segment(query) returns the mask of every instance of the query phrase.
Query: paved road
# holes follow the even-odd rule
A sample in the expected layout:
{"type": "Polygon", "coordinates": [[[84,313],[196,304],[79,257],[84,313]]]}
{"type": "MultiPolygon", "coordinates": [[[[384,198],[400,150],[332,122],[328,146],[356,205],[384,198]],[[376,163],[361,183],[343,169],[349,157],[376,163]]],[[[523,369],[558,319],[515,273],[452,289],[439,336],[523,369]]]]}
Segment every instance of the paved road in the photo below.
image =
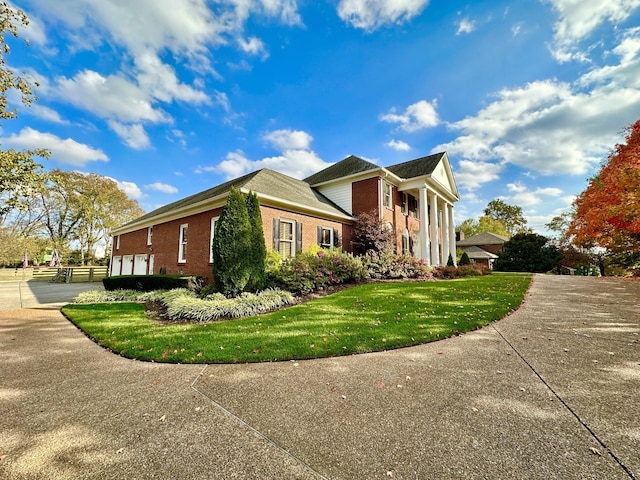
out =
{"type": "Polygon", "coordinates": [[[509,317],[477,331],[431,344],[388,352],[319,360],[250,365],[168,365],[136,362],[117,357],[92,343],[54,309],[0,311],[0,478],[21,479],[203,479],[640,479],[640,282],[595,278],[536,276],[523,306],[509,317]]]}

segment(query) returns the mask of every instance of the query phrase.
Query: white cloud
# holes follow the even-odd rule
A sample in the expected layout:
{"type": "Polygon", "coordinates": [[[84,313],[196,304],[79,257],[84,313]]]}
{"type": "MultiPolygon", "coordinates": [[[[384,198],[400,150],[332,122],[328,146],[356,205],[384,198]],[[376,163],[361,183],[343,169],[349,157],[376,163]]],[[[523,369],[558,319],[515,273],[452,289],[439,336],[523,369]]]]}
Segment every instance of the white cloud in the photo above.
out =
{"type": "MultiPolygon", "coordinates": [[[[500,91],[494,100],[476,114],[448,125],[453,130],[459,132],[459,136],[450,142],[435,147],[434,151],[447,150],[451,156],[485,165],[489,162],[508,163],[545,175],[587,175],[601,162],[620,139],[618,132],[637,119],[640,108],[640,27],[621,32],[622,42],[609,53],[618,57],[619,63],[591,69],[572,83],[547,80],[533,82],[524,86],[500,91]]],[[[467,186],[472,188],[480,186],[484,181],[468,179],[467,186]]]]}
{"type": "Polygon", "coordinates": [[[178,189],[171,185],[159,182],[154,183],[145,185],[144,188],[150,190],[161,192],[161,193],[172,194],[178,193],[178,189]]]}
{"type": "Polygon", "coordinates": [[[460,160],[458,171],[455,172],[456,183],[467,189],[472,190],[480,186],[485,183],[498,179],[501,172],[503,170],[503,166],[499,164],[486,162],[475,162],[467,160],[460,160]]]}
{"type": "Polygon", "coordinates": [[[253,160],[249,159],[241,149],[234,152],[229,152],[224,160],[215,166],[201,166],[196,169],[196,173],[212,172],[217,173],[222,173],[229,179],[236,178],[250,172],[265,168],[271,169],[298,179],[304,178],[331,165],[321,159],[311,148],[312,136],[306,132],[297,130],[282,129],[268,132],[262,138],[279,151],[279,155],[253,160]]]}
{"type": "Polygon", "coordinates": [[[545,0],[551,4],[559,17],[555,25],[554,44],[552,52],[558,61],[563,62],[573,59],[584,60],[584,53],[578,50],[578,45],[580,41],[586,38],[601,24],[607,21],[617,24],[627,19],[632,12],[640,6],[640,0],[609,0],[605,1],[599,0],[545,0]]]}
{"type": "Polygon", "coordinates": [[[149,148],[151,144],[150,140],[143,127],[141,124],[134,124],[126,125],[116,121],[110,120],[107,123],[112,130],[120,137],[127,146],[137,150],[141,150],[149,148]]]}
{"type": "Polygon", "coordinates": [[[117,184],[118,188],[124,192],[129,198],[137,200],[141,199],[145,197],[145,195],[136,183],[132,182],[124,181],[120,181],[112,178],[117,184]]]}
{"type": "Polygon", "coordinates": [[[25,112],[28,112],[41,119],[52,123],[61,124],[69,124],[70,122],[62,118],[58,112],[48,107],[41,105],[35,104],[31,104],[29,109],[25,109],[25,112]]]}
{"type": "Polygon", "coordinates": [[[540,204],[543,200],[543,197],[561,197],[563,193],[561,189],[553,187],[539,187],[532,191],[530,190],[524,185],[520,183],[511,183],[507,185],[507,190],[513,194],[503,197],[503,198],[507,203],[517,205],[523,207],[529,207],[540,204]]]}
{"type": "Polygon", "coordinates": [[[392,108],[389,113],[380,116],[380,120],[391,123],[400,123],[399,128],[408,132],[414,132],[421,129],[437,126],[440,122],[436,111],[437,103],[435,99],[430,103],[424,100],[419,101],[415,104],[409,105],[403,113],[397,114],[395,108],[392,108]]]}
{"type": "Polygon", "coordinates": [[[266,48],[264,42],[256,37],[250,37],[247,41],[239,37],[238,42],[243,51],[251,55],[260,56],[264,61],[269,55],[266,48]]]}
{"type": "Polygon", "coordinates": [[[29,127],[25,127],[17,134],[13,134],[2,140],[5,146],[17,149],[36,149],[43,148],[51,151],[51,159],[63,164],[81,167],[92,161],[109,161],[108,157],[102,150],[93,148],[87,145],[79,143],[70,138],[62,139],[52,134],[40,132],[29,127]]]}
{"type": "Polygon", "coordinates": [[[458,28],[455,35],[459,35],[463,33],[470,33],[475,30],[475,21],[470,20],[467,18],[462,18],[458,24],[458,28]]]}
{"type": "Polygon", "coordinates": [[[263,139],[269,142],[275,148],[281,150],[304,150],[309,149],[313,138],[311,135],[303,131],[283,129],[280,130],[276,130],[263,135],[263,139]]]}
{"type": "Polygon", "coordinates": [[[430,0],[341,0],[338,6],[338,14],[341,19],[355,27],[370,31],[374,30],[386,24],[402,23],[409,20],[422,12],[430,0]]]}
{"type": "Polygon", "coordinates": [[[403,141],[399,141],[394,139],[385,144],[387,146],[397,151],[407,151],[411,150],[411,149],[410,145],[403,141]]]}

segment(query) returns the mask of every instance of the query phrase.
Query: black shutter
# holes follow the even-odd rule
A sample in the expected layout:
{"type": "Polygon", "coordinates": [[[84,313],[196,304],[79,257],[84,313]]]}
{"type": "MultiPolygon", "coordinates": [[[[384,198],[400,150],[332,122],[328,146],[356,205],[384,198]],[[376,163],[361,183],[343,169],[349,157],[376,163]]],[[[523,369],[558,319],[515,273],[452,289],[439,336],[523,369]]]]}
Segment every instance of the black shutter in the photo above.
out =
{"type": "Polygon", "coordinates": [[[339,230],[335,229],[333,231],[333,245],[334,247],[338,247],[339,245],[339,236],[338,231],[339,230]]]}
{"type": "Polygon", "coordinates": [[[302,252],[302,223],[297,221],[295,225],[296,229],[296,245],[295,249],[296,253],[302,252]]]}
{"type": "Polygon", "coordinates": [[[280,219],[278,218],[274,218],[273,221],[273,250],[277,252],[279,252],[280,236],[280,219]]]}

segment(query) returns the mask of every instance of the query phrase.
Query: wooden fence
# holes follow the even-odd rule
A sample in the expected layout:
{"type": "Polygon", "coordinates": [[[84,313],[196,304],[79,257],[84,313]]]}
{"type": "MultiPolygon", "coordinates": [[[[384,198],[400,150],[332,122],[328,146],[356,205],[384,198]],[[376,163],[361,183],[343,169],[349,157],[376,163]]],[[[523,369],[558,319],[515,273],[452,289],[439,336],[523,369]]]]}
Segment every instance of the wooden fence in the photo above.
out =
{"type": "Polygon", "coordinates": [[[0,269],[0,280],[48,281],[64,283],[81,282],[97,282],[108,276],[107,266],[82,266],[80,267],[32,267],[24,269],[20,268],[14,269],[0,269]]]}

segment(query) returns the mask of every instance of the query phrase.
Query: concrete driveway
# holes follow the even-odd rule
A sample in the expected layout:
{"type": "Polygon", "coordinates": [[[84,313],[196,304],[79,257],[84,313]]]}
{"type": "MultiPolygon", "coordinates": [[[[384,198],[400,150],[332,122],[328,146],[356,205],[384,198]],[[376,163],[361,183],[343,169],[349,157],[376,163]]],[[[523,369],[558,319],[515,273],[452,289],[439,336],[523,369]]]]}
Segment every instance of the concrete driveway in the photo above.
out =
{"type": "Polygon", "coordinates": [[[102,282],[86,283],[55,283],[32,281],[2,281],[0,284],[0,310],[10,310],[23,308],[58,309],[62,306],[72,301],[79,293],[93,289],[103,289],[102,282]]]}
{"type": "Polygon", "coordinates": [[[0,311],[0,478],[224,479],[639,479],[640,471],[640,282],[597,278],[536,276],[523,306],[507,318],[483,329],[428,345],[380,353],[319,360],[265,364],[192,366],[144,363],[123,359],[95,345],[52,308],[0,311]]]}

